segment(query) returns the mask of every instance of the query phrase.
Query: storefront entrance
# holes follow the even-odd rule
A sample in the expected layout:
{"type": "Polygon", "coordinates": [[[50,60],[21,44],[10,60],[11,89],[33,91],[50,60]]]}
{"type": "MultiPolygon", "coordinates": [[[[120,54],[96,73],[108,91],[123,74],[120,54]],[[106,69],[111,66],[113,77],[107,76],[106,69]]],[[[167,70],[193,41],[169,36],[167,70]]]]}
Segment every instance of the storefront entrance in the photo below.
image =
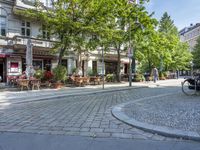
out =
{"type": "Polygon", "coordinates": [[[105,73],[108,74],[116,74],[117,72],[117,62],[113,62],[105,61],[105,73]]]}
{"type": "Polygon", "coordinates": [[[0,82],[3,82],[4,80],[4,66],[3,61],[0,61],[0,82]]]}

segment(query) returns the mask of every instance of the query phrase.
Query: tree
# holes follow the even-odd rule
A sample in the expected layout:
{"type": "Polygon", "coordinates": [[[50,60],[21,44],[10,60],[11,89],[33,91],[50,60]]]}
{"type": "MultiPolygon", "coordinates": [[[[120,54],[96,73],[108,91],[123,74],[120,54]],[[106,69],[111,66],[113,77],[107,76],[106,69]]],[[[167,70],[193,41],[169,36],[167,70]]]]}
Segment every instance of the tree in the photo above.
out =
{"type": "Polygon", "coordinates": [[[158,31],[163,33],[168,34],[178,35],[178,30],[176,26],[175,27],[174,22],[168,14],[166,11],[161,18],[159,25],[159,27],[158,31]]]}
{"type": "Polygon", "coordinates": [[[197,43],[194,48],[192,52],[193,56],[193,61],[195,70],[196,69],[200,69],[200,36],[197,40],[197,43]]]}
{"type": "MultiPolygon", "coordinates": [[[[119,0],[117,0],[117,6],[114,12],[114,17],[115,15],[116,20],[113,25],[114,30],[113,35],[111,40],[111,44],[115,49],[117,53],[117,61],[118,59],[117,67],[117,81],[120,82],[121,77],[120,73],[121,55],[127,52],[128,47],[130,48],[137,47],[134,45],[139,45],[136,41],[137,37],[142,36],[143,36],[143,33],[142,28],[145,28],[145,30],[150,29],[154,29],[156,22],[156,20],[151,18],[151,16],[150,16],[142,5],[135,5],[129,3],[129,1],[119,0]]],[[[146,1],[141,1],[139,2],[143,3],[146,1]]],[[[134,60],[136,58],[137,60],[136,56],[134,56],[134,60]]]]}
{"type": "Polygon", "coordinates": [[[189,62],[192,58],[191,54],[189,51],[187,44],[181,43],[178,35],[178,31],[176,27],[168,14],[166,12],[162,15],[164,16],[161,18],[158,31],[160,35],[161,39],[159,43],[160,57],[160,71],[167,70],[179,70],[187,67],[189,62]]]}
{"type": "Polygon", "coordinates": [[[68,53],[75,51],[79,54],[84,51],[88,51],[90,48],[94,48],[99,45],[97,44],[98,40],[96,40],[92,37],[102,37],[108,35],[112,35],[110,27],[110,22],[113,22],[114,19],[111,14],[112,14],[113,7],[116,3],[111,0],[59,0],[52,5],[54,5],[52,9],[49,9],[45,7],[38,2],[36,4],[36,9],[20,10],[16,13],[25,17],[31,18],[43,24],[48,25],[48,29],[51,34],[51,36],[56,38],[57,42],[55,42],[54,47],[54,51],[59,54],[59,59],[58,64],[61,64],[63,56],[68,53]]]}

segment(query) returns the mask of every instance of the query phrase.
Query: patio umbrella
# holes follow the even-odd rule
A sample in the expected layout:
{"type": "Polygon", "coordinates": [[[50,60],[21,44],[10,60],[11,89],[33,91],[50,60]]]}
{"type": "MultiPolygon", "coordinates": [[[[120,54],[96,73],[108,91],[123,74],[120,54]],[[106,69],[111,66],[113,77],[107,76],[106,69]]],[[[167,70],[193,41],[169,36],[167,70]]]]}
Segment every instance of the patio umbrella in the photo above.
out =
{"type": "Polygon", "coordinates": [[[32,49],[33,45],[32,44],[31,39],[28,39],[26,47],[26,74],[27,78],[28,78],[33,76],[33,72],[32,59],[33,61],[32,49]]]}

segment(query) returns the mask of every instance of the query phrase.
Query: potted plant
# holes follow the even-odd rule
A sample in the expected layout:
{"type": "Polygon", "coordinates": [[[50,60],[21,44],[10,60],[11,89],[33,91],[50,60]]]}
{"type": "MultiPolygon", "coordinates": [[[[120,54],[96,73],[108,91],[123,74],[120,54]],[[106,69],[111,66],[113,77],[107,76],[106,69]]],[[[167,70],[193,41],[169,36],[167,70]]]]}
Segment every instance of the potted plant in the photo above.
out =
{"type": "Polygon", "coordinates": [[[161,80],[165,80],[166,79],[163,72],[159,72],[159,79],[161,80]]]}
{"type": "Polygon", "coordinates": [[[54,86],[55,88],[59,88],[63,87],[63,83],[61,83],[65,81],[67,76],[66,77],[67,71],[67,70],[65,66],[59,65],[57,67],[53,69],[53,77],[55,81],[54,86]]]}
{"type": "Polygon", "coordinates": [[[141,82],[145,80],[144,75],[138,73],[134,75],[134,82],[141,82]]]}

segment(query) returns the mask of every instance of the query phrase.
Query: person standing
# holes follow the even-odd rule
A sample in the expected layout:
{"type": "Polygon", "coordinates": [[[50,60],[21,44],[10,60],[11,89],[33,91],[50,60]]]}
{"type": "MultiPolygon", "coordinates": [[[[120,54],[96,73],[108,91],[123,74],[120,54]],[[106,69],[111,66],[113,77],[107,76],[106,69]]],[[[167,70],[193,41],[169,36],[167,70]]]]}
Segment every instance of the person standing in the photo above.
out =
{"type": "Polygon", "coordinates": [[[155,84],[158,79],[158,71],[156,67],[154,65],[153,71],[152,69],[153,79],[153,80],[155,84]]]}

